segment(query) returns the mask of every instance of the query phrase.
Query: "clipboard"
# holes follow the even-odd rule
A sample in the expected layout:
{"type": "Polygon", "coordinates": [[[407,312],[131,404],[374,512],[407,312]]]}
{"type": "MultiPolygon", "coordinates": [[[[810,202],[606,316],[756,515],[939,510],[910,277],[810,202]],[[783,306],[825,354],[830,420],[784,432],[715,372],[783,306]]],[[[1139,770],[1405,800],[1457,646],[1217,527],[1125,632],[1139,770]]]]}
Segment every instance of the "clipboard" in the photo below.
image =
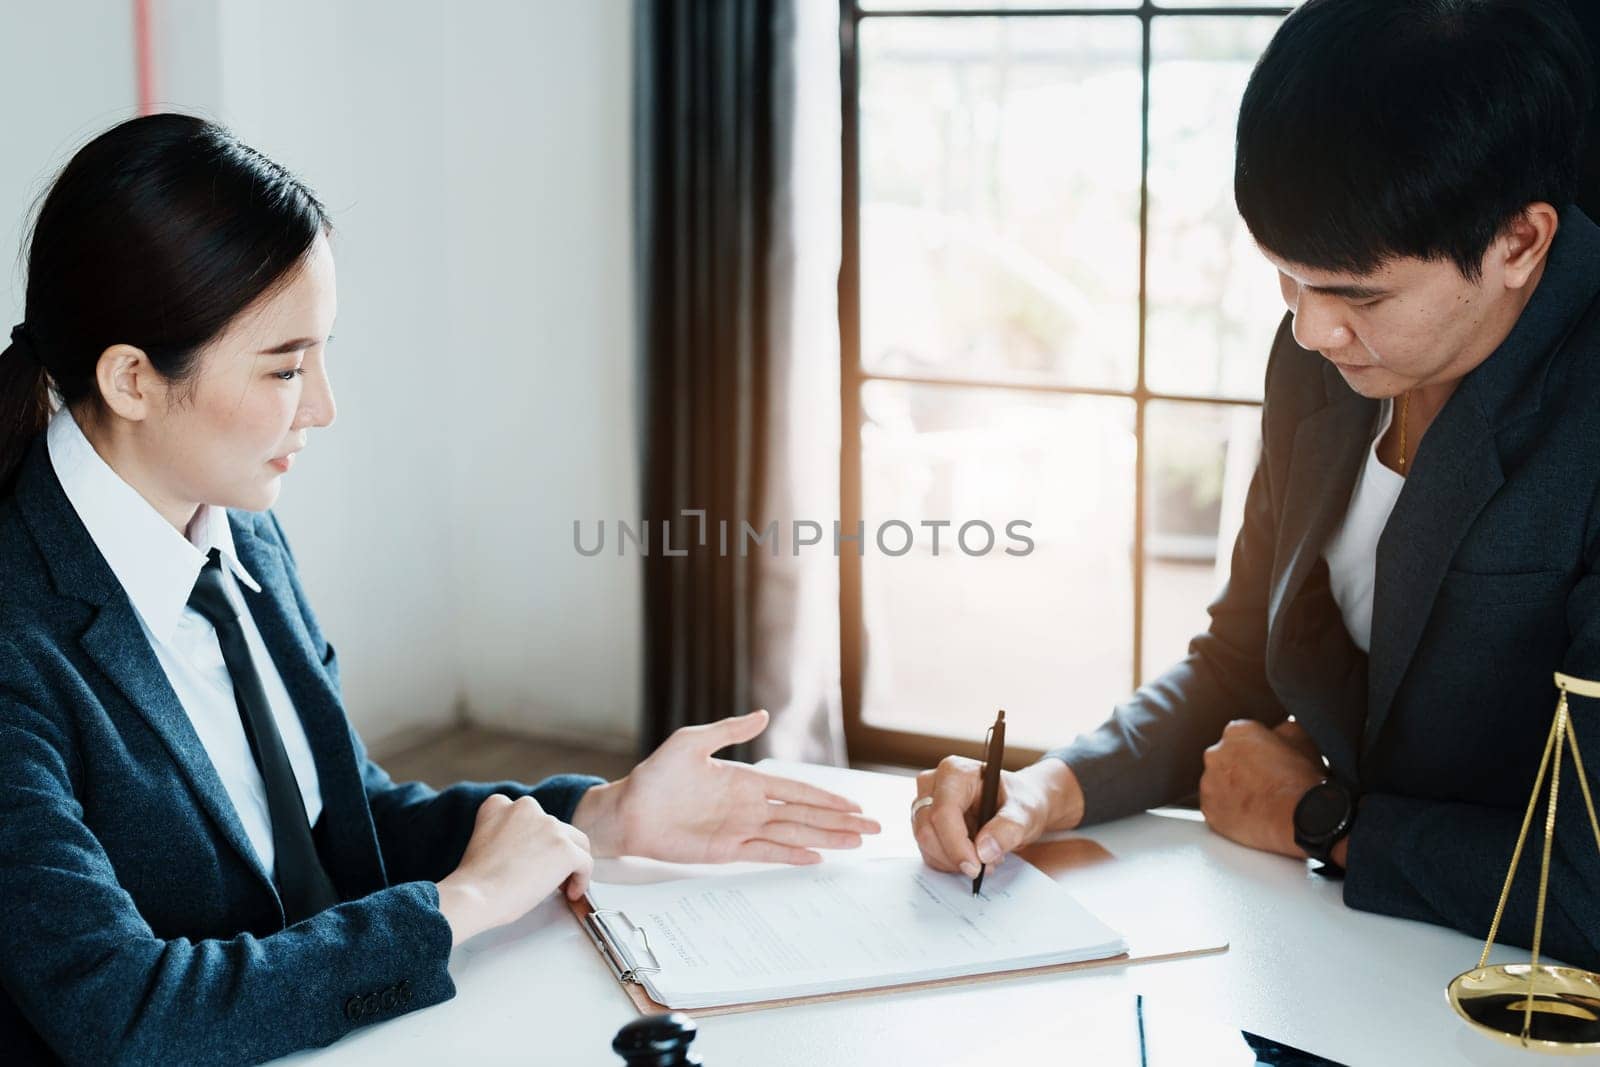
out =
{"type": "MultiPolygon", "coordinates": [[[[611,909],[595,910],[587,899],[569,902],[570,909],[638,1013],[653,1014],[677,1010],[692,1017],[707,1017],[821,1003],[859,997],[956,986],[1216,954],[1228,950],[1228,941],[1212,932],[1155,921],[1144,929],[1123,933],[1130,950],[1119,955],[1106,958],[770,1000],[674,1010],[653,1000],[640,977],[661,970],[645,933],[622,912],[611,909]]],[[[1087,838],[1076,837],[1034,844],[1015,854],[1059,882],[1078,869],[1115,860],[1111,853],[1087,838]]]]}

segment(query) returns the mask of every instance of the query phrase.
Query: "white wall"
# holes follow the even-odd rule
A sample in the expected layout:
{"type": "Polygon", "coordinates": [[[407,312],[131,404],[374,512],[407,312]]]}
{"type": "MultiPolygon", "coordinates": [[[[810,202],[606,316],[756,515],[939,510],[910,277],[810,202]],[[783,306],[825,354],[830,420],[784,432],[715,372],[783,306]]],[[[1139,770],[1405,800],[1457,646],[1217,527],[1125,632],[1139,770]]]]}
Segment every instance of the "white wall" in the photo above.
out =
{"type": "MultiPolygon", "coordinates": [[[[339,404],[338,424],[313,436],[278,505],[324,628],[340,651],[349,713],[373,749],[463,713],[482,723],[621,746],[632,743],[640,700],[640,581],[637,558],[580,558],[571,545],[572,520],[637,515],[631,265],[631,4],[626,0],[470,0],[452,5],[384,0],[154,0],[158,100],[229,124],[241,138],[301,174],[333,212],[341,308],[329,362],[339,404]]],[[[52,153],[131,113],[133,81],[128,1],[29,5],[21,33],[9,5],[0,16],[0,84],[14,101],[48,83],[73,87],[26,117],[26,137],[7,134],[0,203],[20,215],[20,183],[52,153]],[[79,9],[118,15],[114,33],[79,9]]]]}
{"type": "Polygon", "coordinates": [[[448,143],[451,238],[445,246],[451,330],[463,372],[451,456],[463,519],[457,525],[460,585],[468,602],[458,639],[469,707],[479,721],[633,742],[641,693],[641,580],[638,556],[581,558],[572,546],[572,520],[639,515],[632,261],[631,1],[473,0],[447,26],[456,60],[448,143]]]}
{"type": "Polygon", "coordinates": [[[56,0],[46,3],[0,5],[0,98],[7,101],[0,141],[0,272],[0,336],[24,317],[25,265],[19,260],[20,244],[37,198],[77,147],[105,128],[134,115],[137,104],[131,3],[124,0],[56,0]]]}

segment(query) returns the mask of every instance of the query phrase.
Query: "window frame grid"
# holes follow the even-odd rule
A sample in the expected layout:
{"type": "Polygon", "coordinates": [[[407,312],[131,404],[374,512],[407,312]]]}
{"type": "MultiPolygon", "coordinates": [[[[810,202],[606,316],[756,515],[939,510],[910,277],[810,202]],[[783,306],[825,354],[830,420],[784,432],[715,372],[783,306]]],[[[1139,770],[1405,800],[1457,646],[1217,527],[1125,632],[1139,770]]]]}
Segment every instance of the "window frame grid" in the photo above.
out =
{"type": "MultiPolygon", "coordinates": [[[[965,390],[991,389],[1133,400],[1135,442],[1131,693],[1143,678],[1143,658],[1147,519],[1146,412],[1151,401],[1260,407],[1260,400],[1232,396],[1151,391],[1146,384],[1146,345],[1148,288],[1151,41],[1154,18],[1284,17],[1294,9],[1289,4],[1249,6],[1168,6],[1152,2],[1088,8],[1060,7],[863,8],[859,0],[840,0],[841,154],[842,245],[838,289],[841,371],[841,525],[850,530],[863,519],[861,390],[867,382],[884,381],[965,390]],[[1092,18],[1138,17],[1141,28],[1140,65],[1141,71],[1137,361],[1134,387],[1122,389],[953,375],[946,377],[865,371],[860,360],[860,24],[873,19],[1092,18]]],[[[839,553],[841,690],[846,738],[852,764],[932,766],[949,753],[982,759],[982,728],[993,708],[973,708],[973,736],[954,738],[875,726],[864,720],[862,703],[866,635],[863,608],[862,555],[839,553]]],[[[1013,769],[1038,760],[1043,750],[1009,747],[1005,764],[1013,769]]]]}

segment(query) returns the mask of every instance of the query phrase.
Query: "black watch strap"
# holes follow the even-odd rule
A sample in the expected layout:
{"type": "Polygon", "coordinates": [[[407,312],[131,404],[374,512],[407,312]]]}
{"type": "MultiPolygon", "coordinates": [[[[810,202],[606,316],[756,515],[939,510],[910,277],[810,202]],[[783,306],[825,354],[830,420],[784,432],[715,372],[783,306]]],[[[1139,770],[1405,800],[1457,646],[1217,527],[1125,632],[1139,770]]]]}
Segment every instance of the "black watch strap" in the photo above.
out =
{"type": "Polygon", "coordinates": [[[1350,790],[1336,779],[1327,777],[1305,793],[1297,805],[1294,814],[1294,837],[1296,845],[1321,864],[1316,873],[1341,877],[1344,870],[1331,860],[1332,849],[1351,832],[1356,810],[1355,798],[1350,790]]]}

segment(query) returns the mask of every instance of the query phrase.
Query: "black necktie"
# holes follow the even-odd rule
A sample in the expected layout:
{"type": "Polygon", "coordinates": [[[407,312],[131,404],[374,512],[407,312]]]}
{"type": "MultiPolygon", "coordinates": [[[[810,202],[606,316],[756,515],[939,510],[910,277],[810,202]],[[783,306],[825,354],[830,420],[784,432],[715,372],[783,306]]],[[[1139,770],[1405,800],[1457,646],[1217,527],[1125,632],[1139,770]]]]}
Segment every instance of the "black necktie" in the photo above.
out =
{"type": "Polygon", "coordinates": [[[236,701],[250,746],[265,787],[275,852],[274,876],[290,924],[310,916],[338,902],[338,897],[317,853],[300,790],[247,643],[237,610],[225,591],[218,549],[211,550],[187,603],[214,626],[233,685],[236,701]]]}

